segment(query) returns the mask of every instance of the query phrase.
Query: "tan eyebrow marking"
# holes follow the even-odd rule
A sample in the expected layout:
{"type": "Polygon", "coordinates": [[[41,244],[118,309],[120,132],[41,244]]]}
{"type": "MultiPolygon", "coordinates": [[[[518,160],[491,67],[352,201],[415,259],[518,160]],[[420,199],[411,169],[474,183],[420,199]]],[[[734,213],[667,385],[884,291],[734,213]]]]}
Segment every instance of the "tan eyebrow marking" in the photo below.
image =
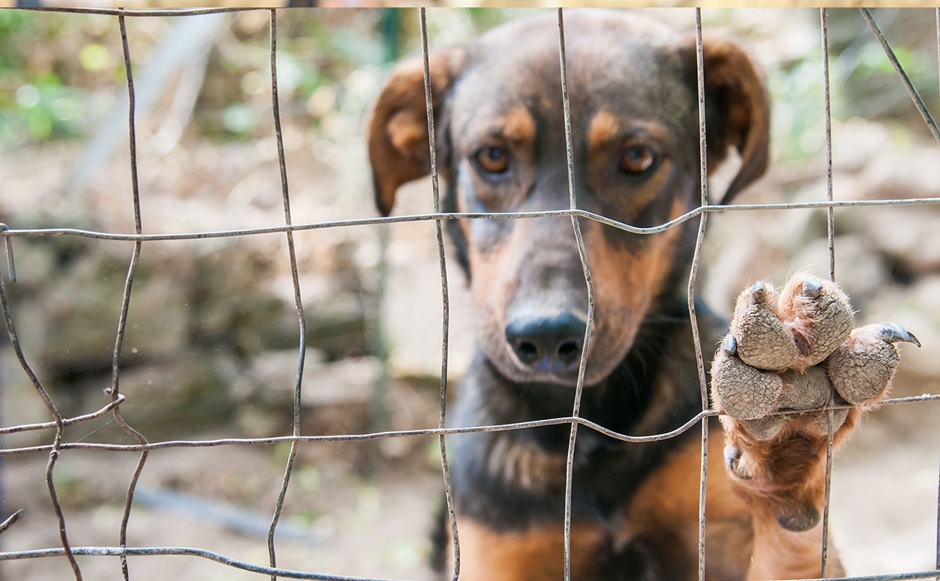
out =
{"type": "Polygon", "coordinates": [[[502,124],[502,133],[506,139],[517,142],[534,141],[535,137],[535,121],[525,106],[517,106],[504,115],[501,120],[502,124]]]}
{"type": "Polygon", "coordinates": [[[612,113],[602,110],[595,114],[590,124],[587,134],[587,142],[589,150],[594,150],[603,146],[608,142],[615,138],[622,130],[622,125],[620,119],[612,113]]]}

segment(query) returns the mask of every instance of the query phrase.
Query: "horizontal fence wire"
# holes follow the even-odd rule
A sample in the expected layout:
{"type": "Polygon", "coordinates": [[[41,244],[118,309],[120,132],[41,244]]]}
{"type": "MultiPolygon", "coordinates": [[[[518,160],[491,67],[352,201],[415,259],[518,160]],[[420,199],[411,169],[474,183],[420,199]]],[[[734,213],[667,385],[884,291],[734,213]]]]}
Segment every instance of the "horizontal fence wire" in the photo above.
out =
{"type": "MultiPolygon", "coordinates": [[[[62,450],[89,450],[127,452],[175,448],[231,446],[266,446],[296,442],[334,442],[375,440],[396,437],[408,437],[454,435],[511,431],[576,423],[605,436],[627,443],[647,443],[675,438],[696,425],[703,419],[721,415],[716,410],[710,409],[694,415],[681,426],[668,432],[643,436],[631,436],[614,431],[592,421],[579,417],[562,417],[503,424],[458,427],[393,430],[367,433],[311,436],[285,436],[261,438],[227,438],[208,440],[174,440],[153,442],[146,444],[120,444],[77,442],[64,442],[58,448],[62,450]]],[[[925,394],[920,396],[885,399],[878,403],[880,407],[898,404],[940,401],[940,394],[925,394]]],[[[49,452],[52,448],[51,444],[0,449],[0,456],[49,452]]],[[[6,428],[6,434],[39,429],[54,429],[53,423],[6,428]]],[[[851,405],[834,405],[807,409],[800,413],[845,409],[851,409],[851,405]]],[[[100,411],[79,418],[99,417],[107,412],[100,411]]],[[[779,411],[768,415],[788,415],[794,412],[779,411]]],[[[77,423],[78,418],[74,418],[70,424],[77,423]]],[[[68,420],[63,420],[63,424],[70,425],[68,420]]]]}
{"type": "MultiPolygon", "coordinates": [[[[357,442],[397,437],[438,436],[454,552],[454,579],[458,578],[460,567],[456,516],[451,492],[444,436],[571,425],[566,480],[565,539],[565,577],[570,578],[570,512],[572,481],[572,454],[579,426],[629,445],[675,438],[701,423],[702,431],[702,467],[700,489],[699,552],[699,579],[705,579],[704,544],[705,468],[708,418],[720,415],[708,406],[704,359],[697,335],[695,342],[704,409],[672,431],[638,437],[619,433],[579,416],[577,396],[571,416],[512,423],[455,428],[446,426],[448,315],[449,306],[442,228],[442,220],[495,220],[570,217],[578,243],[590,296],[592,285],[578,220],[591,220],[629,233],[647,235],[663,232],[698,217],[700,224],[688,289],[692,331],[696,332],[694,303],[696,270],[708,215],[713,212],[827,210],[831,279],[835,278],[833,213],[836,208],[870,208],[888,206],[940,204],[938,197],[870,200],[833,200],[826,9],[820,10],[824,65],[827,160],[827,200],[815,202],[721,205],[708,204],[705,156],[704,96],[700,9],[696,9],[702,184],[701,205],[673,220],[653,227],[638,227],[577,208],[567,88],[563,10],[558,8],[559,44],[568,159],[570,208],[556,211],[496,213],[453,213],[440,211],[425,9],[419,9],[433,179],[434,212],[381,218],[364,218],[292,224],[278,102],[276,65],[277,9],[237,8],[150,10],[43,8],[45,12],[94,14],[119,17],[129,98],[129,138],[135,222],[135,233],[117,233],[68,228],[19,229],[0,223],[0,235],[4,240],[10,281],[16,282],[13,240],[19,237],[81,237],[102,240],[135,242],[126,280],[114,348],[111,382],[107,392],[112,400],[96,412],[64,419],[27,362],[16,333],[4,281],[0,277],[0,305],[17,358],[53,417],[49,422],[0,427],[0,435],[39,431],[54,431],[51,444],[0,448],[0,457],[28,454],[49,454],[46,482],[60,527],[62,546],[58,548],[0,552],[0,561],[66,556],[77,580],[83,579],[75,556],[119,557],[125,581],[131,579],[126,557],[187,556],[208,559],[236,569],[282,578],[348,581],[387,581],[383,579],[296,571],[276,567],[274,538],[298,445],[320,442],[357,442]],[[149,441],[122,421],[120,409],[128,400],[119,390],[121,348],[138,256],[144,242],[197,240],[260,235],[286,234],[300,334],[300,347],[294,393],[292,436],[262,438],[149,441]],[[133,78],[124,22],[126,17],[173,17],[263,10],[270,11],[271,88],[285,218],[284,226],[175,233],[143,233],[137,182],[133,78]],[[305,320],[292,234],[312,230],[427,221],[436,222],[444,313],[440,416],[438,428],[380,431],[368,433],[304,437],[300,431],[300,395],[304,365],[305,320]],[[207,550],[185,547],[127,547],[127,531],[136,484],[150,450],[231,446],[268,446],[290,443],[291,449],[268,535],[269,567],[250,563],[207,550]],[[53,477],[54,464],[63,451],[82,450],[140,453],[140,459],[129,484],[117,547],[74,547],[68,542],[65,519],[58,502],[53,477]],[[70,442],[64,440],[64,428],[111,414],[136,444],[70,442]]],[[[890,60],[933,135],[940,141],[940,132],[868,10],[861,13],[890,60]]],[[[940,578],[940,568],[933,571],[834,578],[843,581],[879,581],[940,578]]],[[[827,558],[831,433],[830,423],[822,561],[825,576],[827,558]]],[[[880,406],[940,401],[940,393],[885,399],[880,406]]],[[[588,323],[579,369],[578,394],[582,388],[591,328],[588,323]]],[[[0,533],[15,528],[21,510],[0,524],[0,533]]],[[[804,412],[828,410],[831,423],[833,411],[852,407],[830,403],[804,412]]],[[[940,567],[940,518],[938,514],[938,563],[940,567]]],[[[938,9],[938,51],[940,55],[940,13],[938,9]]]]}
{"type": "Polygon", "coordinates": [[[7,239],[18,237],[64,236],[75,236],[103,240],[128,241],[153,241],[194,240],[272,234],[334,228],[447,220],[472,220],[487,219],[506,220],[574,216],[588,219],[629,233],[646,235],[660,233],[707,213],[748,211],[805,210],[833,208],[863,208],[889,206],[934,205],[940,204],[940,197],[893,199],[817,201],[782,203],[718,205],[699,206],[672,220],[656,226],[646,227],[635,226],[582,209],[572,209],[523,212],[438,212],[339,220],[281,226],[219,230],[200,232],[148,234],[114,233],[72,228],[49,228],[15,229],[0,223],[0,235],[7,239]]]}

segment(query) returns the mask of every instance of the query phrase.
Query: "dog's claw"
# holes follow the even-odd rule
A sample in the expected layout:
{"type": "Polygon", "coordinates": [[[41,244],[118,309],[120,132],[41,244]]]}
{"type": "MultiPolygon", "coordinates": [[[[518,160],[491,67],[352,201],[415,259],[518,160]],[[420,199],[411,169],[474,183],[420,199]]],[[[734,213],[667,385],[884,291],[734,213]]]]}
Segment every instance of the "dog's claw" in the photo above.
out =
{"type": "Polygon", "coordinates": [[[764,303],[768,300],[768,289],[766,283],[763,281],[756,281],[748,290],[750,298],[750,304],[754,305],[764,303]]]}
{"type": "Polygon", "coordinates": [[[723,353],[728,356],[735,355],[737,350],[737,342],[732,334],[726,335],[721,344],[721,348],[723,353]]]}
{"type": "Polygon", "coordinates": [[[725,462],[728,469],[740,478],[744,480],[750,480],[752,476],[744,470],[741,462],[743,454],[740,448],[734,445],[726,445],[723,451],[725,462]]]}
{"type": "Polygon", "coordinates": [[[881,339],[889,343],[902,342],[914,343],[917,347],[921,347],[921,344],[917,337],[899,325],[894,323],[882,323],[879,335],[881,339]]]}
{"type": "Polygon", "coordinates": [[[823,289],[823,285],[817,278],[809,277],[804,279],[802,287],[802,294],[808,297],[815,299],[819,297],[823,289]]]}

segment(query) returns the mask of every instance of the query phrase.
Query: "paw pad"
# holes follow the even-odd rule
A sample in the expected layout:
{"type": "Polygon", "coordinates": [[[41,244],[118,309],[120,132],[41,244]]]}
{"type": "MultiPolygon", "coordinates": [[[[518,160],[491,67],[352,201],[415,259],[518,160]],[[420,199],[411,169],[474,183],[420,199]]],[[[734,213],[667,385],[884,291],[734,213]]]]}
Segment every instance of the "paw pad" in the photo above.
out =
{"type": "MultiPolygon", "coordinates": [[[[900,359],[894,343],[904,341],[919,344],[915,336],[893,323],[875,324],[853,330],[853,312],[847,296],[836,284],[800,274],[790,280],[779,294],[769,283],[757,282],[739,295],[729,333],[719,349],[712,366],[712,392],[720,412],[740,420],[752,437],[761,440],[773,439],[786,424],[801,418],[802,429],[825,433],[827,415],[824,411],[807,412],[826,405],[834,389],[838,395],[835,401],[856,405],[873,403],[885,393],[900,359]]],[[[836,410],[834,428],[841,426],[847,415],[847,410],[836,410]]]]}

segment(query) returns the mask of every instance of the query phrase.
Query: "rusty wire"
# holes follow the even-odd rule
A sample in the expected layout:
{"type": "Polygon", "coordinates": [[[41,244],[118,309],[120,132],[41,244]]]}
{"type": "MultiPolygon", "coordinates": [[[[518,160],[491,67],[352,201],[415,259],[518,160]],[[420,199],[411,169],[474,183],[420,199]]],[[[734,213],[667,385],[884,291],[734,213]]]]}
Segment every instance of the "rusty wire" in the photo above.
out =
{"type": "Polygon", "coordinates": [[[384,224],[394,224],[442,220],[456,220],[545,218],[563,216],[575,216],[585,218],[629,233],[646,235],[663,232],[707,213],[723,212],[842,208],[864,208],[888,206],[929,205],[940,205],[940,197],[866,200],[847,200],[746,204],[699,206],[665,223],[650,227],[638,227],[582,209],[569,209],[526,212],[439,212],[383,217],[361,218],[297,224],[292,225],[180,233],[144,234],[114,233],[72,228],[31,228],[14,229],[0,222],[0,235],[5,238],[24,237],[50,237],[75,236],[100,240],[123,241],[181,241],[236,237],[384,224]]]}
{"type": "Polygon", "coordinates": [[[870,10],[866,8],[858,8],[861,14],[879,43],[896,72],[905,88],[934,138],[940,143],[940,131],[919,93],[913,85],[897,58],[893,50],[887,41],[883,33],[872,15],[870,10]]]}
{"type": "MultiPolygon", "coordinates": [[[[142,234],[142,229],[136,141],[135,95],[131,62],[124,15],[119,15],[118,19],[122,43],[122,50],[129,97],[128,116],[129,148],[135,230],[136,234],[142,234]]],[[[142,247],[142,241],[134,241],[134,247],[124,286],[112,360],[111,385],[105,390],[115,403],[119,397],[120,357],[123,344],[132,289],[142,247]]],[[[127,530],[132,508],[135,490],[149,453],[146,449],[141,454],[128,485],[119,533],[119,544],[123,549],[127,546],[127,530]]],[[[115,406],[112,415],[117,426],[140,444],[147,444],[146,438],[123,420],[119,406],[115,406]]],[[[127,559],[123,554],[120,558],[123,580],[129,581],[129,574],[127,559]]],[[[75,577],[80,578],[77,569],[75,577]]]]}
{"type": "MultiPolygon", "coordinates": [[[[833,202],[833,176],[830,86],[829,53],[827,10],[823,6],[820,10],[820,21],[822,56],[823,86],[826,152],[826,197],[828,202],[833,202]]],[[[821,572],[823,577],[827,577],[828,567],[828,553],[830,518],[830,505],[832,478],[833,444],[834,432],[833,428],[834,411],[829,409],[826,418],[827,444],[826,448],[824,498],[822,519],[821,572]]],[[[827,210],[827,238],[829,257],[829,269],[830,281],[835,282],[834,208],[830,206],[827,210]]],[[[830,409],[835,400],[835,389],[830,387],[829,401],[830,409]]]]}
{"type": "MultiPolygon", "coordinates": [[[[937,516],[936,539],[936,568],[940,571],[940,483],[938,483],[938,497],[937,516]]],[[[940,8],[936,8],[937,41],[938,55],[938,67],[940,67],[940,8]]],[[[940,581],[940,577],[937,577],[937,581],[940,581]]]]}
{"type": "MultiPolygon", "coordinates": [[[[594,286],[578,217],[572,214],[571,223],[578,250],[587,292],[587,311],[585,332],[579,364],[572,413],[572,417],[578,418],[583,391],[587,360],[593,333],[595,301],[594,286]]],[[[572,210],[577,207],[571,113],[568,89],[567,66],[563,9],[557,8],[560,71],[566,140],[566,166],[569,197],[569,205],[572,210]]],[[[571,520],[573,485],[573,475],[578,423],[573,421],[570,428],[566,460],[564,521],[564,580],[571,581],[571,520]]]]}
{"type": "MultiPolygon", "coordinates": [[[[709,208],[706,126],[704,55],[702,39],[701,8],[695,8],[695,24],[697,99],[699,128],[700,186],[700,207],[709,208]]],[[[698,326],[695,304],[695,287],[707,222],[708,213],[703,212],[700,219],[687,289],[687,298],[693,344],[701,393],[702,411],[710,409],[705,366],[698,326]]],[[[707,418],[701,421],[701,448],[699,494],[698,531],[698,581],[705,581],[705,570],[706,498],[709,427],[707,418]]]]}
{"type": "MultiPolygon", "coordinates": [[[[146,444],[118,444],[75,442],[66,442],[59,446],[59,450],[87,450],[129,452],[175,448],[192,448],[230,446],[266,446],[296,442],[305,443],[359,441],[377,440],[392,437],[408,437],[452,435],[509,431],[576,423],[605,436],[627,443],[647,443],[675,438],[693,427],[705,418],[720,416],[717,411],[710,409],[698,413],[679,427],[668,432],[644,436],[631,436],[611,430],[584,418],[566,417],[502,424],[460,427],[395,430],[357,434],[310,436],[287,436],[260,438],[229,438],[210,440],[177,440],[154,442],[146,444]]],[[[879,406],[940,401],[940,394],[925,394],[918,396],[885,399],[879,402],[879,406]]],[[[0,456],[9,456],[52,451],[52,444],[1,449],[0,456]]],[[[39,429],[54,429],[55,423],[34,424],[9,428],[6,434],[39,429]]],[[[100,410],[79,418],[100,417],[106,411],[100,410]]],[[[831,406],[832,410],[850,409],[854,406],[845,404],[831,406]]],[[[828,411],[830,406],[802,410],[807,412],[828,411]]],[[[78,422],[79,417],[63,421],[63,426],[78,422]]],[[[792,411],[778,411],[770,415],[789,415],[792,411]]]]}
{"type": "MultiPolygon", "coordinates": [[[[700,8],[695,14],[701,169],[701,205],[667,223],[643,229],[576,208],[570,105],[568,100],[563,10],[558,9],[559,53],[565,114],[570,207],[566,210],[518,213],[442,213],[440,203],[425,9],[419,9],[434,202],[434,213],[296,224],[292,223],[278,100],[276,62],[277,10],[268,8],[222,8],[187,10],[143,10],[55,8],[44,11],[118,16],[120,26],[129,94],[129,137],[135,225],[134,234],[99,232],[68,228],[16,229],[0,223],[0,232],[5,244],[10,280],[16,282],[12,243],[14,237],[73,236],[135,243],[127,275],[113,354],[110,403],[93,413],[64,419],[26,360],[16,333],[4,282],[0,277],[0,306],[17,359],[52,416],[51,422],[0,428],[0,435],[39,430],[54,430],[52,444],[0,449],[0,456],[47,452],[46,484],[59,525],[61,548],[0,553],[0,561],[66,556],[78,581],[83,579],[75,555],[119,556],[124,578],[129,581],[127,556],[191,555],[243,570],[276,577],[346,581],[385,581],[372,578],[313,573],[276,568],[274,537],[299,444],[314,442],[362,441],[393,437],[434,436],[439,437],[443,475],[454,550],[454,580],[459,576],[460,552],[445,444],[445,435],[503,431],[567,424],[571,425],[566,472],[565,543],[565,579],[570,579],[570,532],[573,456],[579,425],[627,444],[658,441],[676,437],[700,423],[702,428],[702,456],[699,521],[699,580],[704,579],[704,522],[708,421],[719,413],[709,408],[704,362],[697,328],[694,301],[696,276],[708,213],[719,211],[760,211],[786,209],[826,209],[829,227],[830,279],[835,279],[834,208],[925,204],[940,204],[940,198],[834,201],[832,187],[831,119],[829,97],[828,44],[825,8],[820,11],[823,52],[827,165],[827,200],[822,202],[721,206],[708,203],[704,107],[704,79],[700,8]],[[135,271],[143,242],[159,240],[189,240],[256,235],[286,234],[300,335],[291,437],[150,442],[122,420],[119,407],[127,401],[119,391],[120,356],[135,271]],[[143,234],[137,173],[133,77],[125,27],[125,17],[160,17],[248,11],[269,10],[272,102],[285,217],[285,226],[186,233],[143,234]],[[306,326],[292,233],[307,230],[424,221],[436,222],[444,312],[439,426],[435,428],[326,436],[302,436],[300,429],[300,395],[304,366],[306,326]],[[509,219],[569,216],[578,244],[589,297],[588,321],[581,358],[574,407],[570,417],[496,425],[446,428],[446,411],[449,302],[441,220],[464,219],[509,219]],[[687,293],[704,409],[673,431],[645,436],[622,435],[579,416],[579,404],[593,320],[593,287],[580,228],[581,218],[637,234],[656,234],[695,218],[701,219],[687,293]],[[150,449],[282,444],[292,444],[268,536],[270,566],[260,566],[201,549],[184,547],[127,547],[127,529],[135,488],[150,449]],[[118,547],[71,547],[53,479],[54,464],[64,450],[103,450],[141,453],[127,491],[118,547]],[[64,441],[64,427],[110,414],[136,444],[99,444],[64,441]]],[[[870,13],[862,8],[862,13],[935,137],[940,141],[940,132],[870,13]]],[[[831,402],[818,410],[827,410],[830,418],[823,525],[822,572],[826,578],[832,441],[831,419],[834,410],[848,408],[831,402]]],[[[940,577],[940,498],[938,494],[938,570],[908,573],[840,578],[845,581],[886,581],[940,577]]],[[[940,393],[886,400],[881,405],[939,401],[940,393]]],[[[0,533],[15,525],[19,511],[0,525],[0,533]]],[[[938,55],[940,51],[940,8],[938,12],[938,55]]]]}
{"type": "MultiPolygon", "coordinates": [[[[422,6],[419,10],[419,21],[422,51],[425,99],[428,128],[431,179],[434,212],[440,214],[441,210],[438,175],[436,139],[427,32],[426,9],[422,6]]],[[[449,298],[447,280],[446,260],[441,219],[435,221],[442,294],[442,347],[439,412],[439,429],[445,429],[446,423],[447,373],[449,345],[449,298]]],[[[456,512],[451,483],[450,472],[447,455],[445,434],[441,433],[439,437],[439,447],[446,506],[451,532],[454,555],[453,570],[453,580],[458,579],[460,568],[460,548],[456,512]]]]}
{"type": "MultiPolygon", "coordinates": [[[[306,320],[301,293],[298,268],[292,230],[286,232],[292,284],[299,329],[299,350],[293,395],[292,431],[294,436],[300,436],[301,393],[306,351],[306,320]]],[[[272,103],[272,110],[276,137],[285,224],[290,228],[292,221],[291,216],[289,191],[280,116],[277,79],[276,43],[277,39],[277,11],[271,8],[269,29],[270,35],[270,56],[272,103]]],[[[292,442],[289,452],[281,485],[269,529],[267,542],[270,565],[272,569],[276,567],[275,535],[298,451],[298,442],[292,442]]],[[[277,574],[271,573],[271,580],[276,581],[277,574]]]]}

